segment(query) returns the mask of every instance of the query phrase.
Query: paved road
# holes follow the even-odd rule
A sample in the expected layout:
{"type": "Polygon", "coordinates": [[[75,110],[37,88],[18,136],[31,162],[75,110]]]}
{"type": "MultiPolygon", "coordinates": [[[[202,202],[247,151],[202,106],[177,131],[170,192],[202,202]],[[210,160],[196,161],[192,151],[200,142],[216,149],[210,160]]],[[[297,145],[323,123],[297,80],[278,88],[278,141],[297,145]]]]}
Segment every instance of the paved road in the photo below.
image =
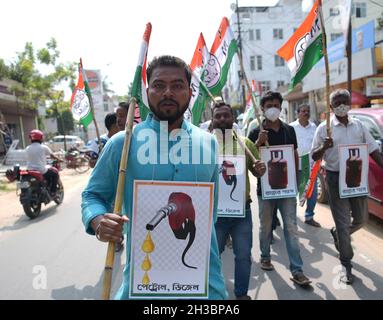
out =
{"type": "MultiPolygon", "coordinates": [[[[85,234],[80,215],[80,194],[88,176],[80,177],[76,174],[71,180],[67,180],[66,187],[67,191],[70,184],[76,181],[76,185],[66,192],[64,203],[59,206],[52,204],[47,205],[38,218],[31,220],[23,215],[21,206],[16,202],[13,213],[18,219],[11,225],[0,227],[0,255],[1,259],[0,286],[0,299],[96,299],[100,296],[101,288],[101,279],[106,251],[106,245],[85,234]],[[46,274],[46,289],[42,278],[46,274]]],[[[112,292],[116,292],[121,281],[121,274],[123,267],[121,255],[116,255],[115,274],[120,275],[115,277],[113,284],[112,292]]]]}
{"type": "MultiPolygon", "coordinates": [[[[14,195],[0,196],[2,204],[0,215],[0,244],[1,270],[0,275],[0,299],[96,299],[100,298],[102,274],[106,250],[106,245],[85,234],[80,218],[80,193],[86,181],[86,175],[82,178],[77,176],[67,180],[67,190],[64,203],[59,207],[53,204],[46,206],[40,217],[31,221],[24,214],[14,195]],[[12,218],[3,220],[7,213],[12,218]],[[43,281],[45,273],[47,282],[43,281]]],[[[332,225],[329,209],[321,205],[317,212],[317,218],[325,228],[317,229],[305,224],[299,218],[299,235],[301,240],[302,256],[305,263],[304,270],[313,281],[312,289],[304,290],[295,286],[289,279],[288,264],[282,230],[278,227],[273,248],[272,257],[276,270],[272,272],[264,272],[259,268],[258,229],[258,217],[254,215],[254,226],[253,265],[249,293],[255,299],[383,299],[383,225],[375,220],[354,236],[355,257],[354,261],[356,281],[352,287],[342,287],[338,282],[338,259],[328,230],[332,225]]],[[[227,249],[222,256],[225,275],[230,298],[233,298],[233,259],[232,250],[227,249]]],[[[125,261],[125,255],[117,255],[112,293],[118,289],[125,261]]]]}

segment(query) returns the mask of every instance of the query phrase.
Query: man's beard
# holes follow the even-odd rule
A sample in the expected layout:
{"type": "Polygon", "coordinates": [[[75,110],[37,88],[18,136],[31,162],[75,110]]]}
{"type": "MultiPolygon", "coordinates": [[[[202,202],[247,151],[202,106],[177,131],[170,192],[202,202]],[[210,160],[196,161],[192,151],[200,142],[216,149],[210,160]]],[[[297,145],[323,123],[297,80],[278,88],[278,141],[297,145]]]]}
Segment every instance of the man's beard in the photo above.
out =
{"type": "Polygon", "coordinates": [[[157,108],[154,108],[151,103],[149,99],[148,98],[149,106],[154,115],[161,121],[167,121],[170,126],[172,124],[182,117],[189,105],[190,99],[187,103],[187,104],[182,107],[176,102],[173,100],[163,100],[158,103],[157,108]],[[162,110],[161,109],[161,104],[163,104],[167,102],[167,101],[172,103],[176,105],[176,111],[173,115],[168,115],[166,111],[162,110]]]}

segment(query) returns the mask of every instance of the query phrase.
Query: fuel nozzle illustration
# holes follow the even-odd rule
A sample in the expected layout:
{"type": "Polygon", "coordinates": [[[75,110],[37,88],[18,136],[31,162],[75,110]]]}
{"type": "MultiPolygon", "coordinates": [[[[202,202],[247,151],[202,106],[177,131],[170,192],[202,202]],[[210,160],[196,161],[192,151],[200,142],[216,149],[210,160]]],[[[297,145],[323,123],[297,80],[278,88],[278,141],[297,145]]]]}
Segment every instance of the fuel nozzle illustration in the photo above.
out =
{"type": "Polygon", "coordinates": [[[164,218],[168,217],[168,222],[171,229],[177,239],[185,240],[189,234],[188,242],[182,254],[182,262],[186,267],[196,269],[196,267],[188,265],[185,261],[185,256],[194,241],[196,232],[195,221],[195,212],[191,197],[185,193],[179,192],[175,192],[170,194],[167,205],[159,209],[154,216],[146,226],[146,229],[150,231],[154,230],[157,226],[164,218]]]}
{"type": "Polygon", "coordinates": [[[362,163],[363,162],[361,158],[360,157],[360,152],[359,148],[351,148],[347,150],[349,151],[349,157],[346,162],[346,179],[345,177],[347,187],[352,188],[359,187],[361,183],[362,163]]]}
{"type": "Polygon", "coordinates": [[[288,174],[287,167],[288,167],[286,159],[283,159],[283,150],[271,150],[271,158],[268,162],[268,178],[271,189],[285,189],[288,184],[288,174]]]}
{"type": "Polygon", "coordinates": [[[235,167],[234,163],[230,161],[224,160],[219,170],[219,173],[222,173],[222,176],[226,184],[230,186],[233,185],[233,186],[232,190],[230,194],[230,197],[233,201],[238,202],[238,200],[234,199],[232,195],[237,185],[237,179],[235,167]]]}

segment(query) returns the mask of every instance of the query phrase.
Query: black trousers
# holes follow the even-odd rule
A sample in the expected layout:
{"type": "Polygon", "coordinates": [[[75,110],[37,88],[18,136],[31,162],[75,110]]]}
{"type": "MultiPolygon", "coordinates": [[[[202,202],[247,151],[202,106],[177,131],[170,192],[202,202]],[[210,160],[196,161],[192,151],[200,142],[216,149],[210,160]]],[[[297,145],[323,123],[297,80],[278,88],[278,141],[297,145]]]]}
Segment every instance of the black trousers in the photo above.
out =
{"type": "Polygon", "coordinates": [[[48,170],[44,175],[44,177],[48,183],[48,187],[50,188],[51,193],[55,193],[57,191],[58,175],[55,171],[48,169],[48,170]]]}

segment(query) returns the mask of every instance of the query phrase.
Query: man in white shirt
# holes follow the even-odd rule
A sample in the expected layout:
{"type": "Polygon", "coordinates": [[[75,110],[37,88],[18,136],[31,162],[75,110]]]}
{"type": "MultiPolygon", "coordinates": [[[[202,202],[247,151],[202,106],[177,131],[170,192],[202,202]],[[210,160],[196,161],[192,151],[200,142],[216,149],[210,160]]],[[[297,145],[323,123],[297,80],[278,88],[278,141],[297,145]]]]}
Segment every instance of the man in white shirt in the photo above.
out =
{"type": "MultiPolygon", "coordinates": [[[[310,106],[307,104],[303,104],[298,107],[298,119],[290,124],[294,128],[296,135],[298,144],[299,166],[299,170],[298,175],[299,179],[298,186],[302,177],[302,156],[306,154],[310,153],[313,140],[316,129],[317,128],[315,124],[309,120],[310,118],[310,106]]],[[[314,210],[317,200],[317,183],[315,182],[313,193],[311,197],[307,201],[307,206],[305,212],[305,223],[315,227],[320,227],[320,224],[314,220],[314,210]]],[[[310,168],[312,167],[313,163],[310,155],[310,168]]]]}
{"type": "Polygon", "coordinates": [[[46,157],[49,156],[58,161],[62,161],[55,156],[54,156],[50,148],[42,143],[44,136],[42,131],[34,129],[30,132],[29,137],[32,143],[26,148],[27,158],[27,170],[33,170],[38,171],[43,174],[44,177],[47,181],[50,188],[50,192],[53,197],[57,190],[58,174],[54,170],[50,170],[47,166],[47,161],[46,157]]]}
{"type": "Polygon", "coordinates": [[[327,138],[326,123],[322,122],[318,127],[315,134],[312,149],[312,157],[314,161],[322,158],[325,160],[326,176],[326,181],[331,211],[336,227],[331,229],[331,233],[334,239],[334,244],[339,253],[340,262],[346,268],[346,275],[341,277],[341,281],[347,284],[353,284],[352,266],[351,261],[353,257],[353,249],[351,245],[351,234],[363,227],[368,217],[367,197],[363,196],[348,198],[340,198],[339,193],[339,163],[338,146],[341,144],[356,144],[365,143],[368,147],[368,152],[378,165],[383,168],[383,159],[379,151],[379,147],[367,129],[359,120],[348,117],[351,101],[350,93],[344,89],[338,89],[330,94],[330,106],[335,115],[331,117],[330,125],[332,136],[327,138]]]}

